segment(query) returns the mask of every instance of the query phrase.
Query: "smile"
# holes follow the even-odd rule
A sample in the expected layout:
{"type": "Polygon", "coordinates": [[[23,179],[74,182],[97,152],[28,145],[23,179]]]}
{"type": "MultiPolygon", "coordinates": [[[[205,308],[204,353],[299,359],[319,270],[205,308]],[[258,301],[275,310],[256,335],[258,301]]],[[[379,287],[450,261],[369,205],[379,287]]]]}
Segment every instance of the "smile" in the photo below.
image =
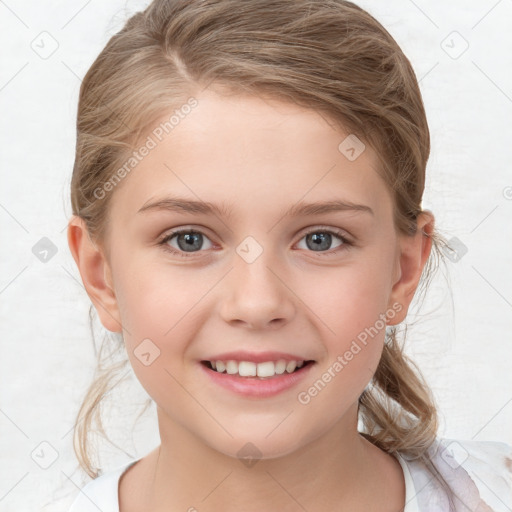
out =
{"type": "Polygon", "coordinates": [[[260,362],[226,359],[228,360],[203,360],[199,366],[211,383],[242,397],[256,399],[269,398],[296,387],[299,382],[303,381],[315,365],[315,360],[287,360],[264,361],[260,362]]]}
{"type": "Polygon", "coordinates": [[[305,364],[313,362],[311,361],[300,361],[280,359],[276,361],[269,361],[258,363],[247,361],[237,361],[233,360],[223,361],[206,361],[202,362],[218,373],[225,373],[231,375],[237,375],[241,377],[252,377],[269,378],[286,373],[290,374],[301,368],[305,364]]]}

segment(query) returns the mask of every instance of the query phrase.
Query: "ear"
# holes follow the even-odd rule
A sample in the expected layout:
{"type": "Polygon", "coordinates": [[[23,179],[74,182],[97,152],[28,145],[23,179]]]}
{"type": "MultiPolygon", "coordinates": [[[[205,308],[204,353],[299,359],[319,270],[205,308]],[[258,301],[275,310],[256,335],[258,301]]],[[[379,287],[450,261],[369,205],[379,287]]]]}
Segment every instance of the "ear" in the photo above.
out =
{"type": "Polygon", "coordinates": [[[113,286],[110,267],[101,249],[97,247],[91,239],[84,220],[74,214],[68,224],[67,238],[70,250],[80,273],[85,288],[100,318],[102,325],[111,332],[122,332],[122,328],[118,306],[113,286]]]}
{"type": "Polygon", "coordinates": [[[433,231],[435,219],[432,213],[428,210],[423,210],[418,217],[417,222],[417,230],[415,235],[410,235],[400,234],[398,245],[399,257],[397,263],[397,270],[398,276],[395,281],[389,298],[388,307],[396,311],[396,304],[401,305],[401,309],[397,313],[392,319],[388,319],[387,325],[397,325],[405,319],[409,307],[419,283],[423,269],[427,261],[431,251],[432,243],[431,235],[433,231]],[[394,303],[395,308],[391,307],[394,303]]]}

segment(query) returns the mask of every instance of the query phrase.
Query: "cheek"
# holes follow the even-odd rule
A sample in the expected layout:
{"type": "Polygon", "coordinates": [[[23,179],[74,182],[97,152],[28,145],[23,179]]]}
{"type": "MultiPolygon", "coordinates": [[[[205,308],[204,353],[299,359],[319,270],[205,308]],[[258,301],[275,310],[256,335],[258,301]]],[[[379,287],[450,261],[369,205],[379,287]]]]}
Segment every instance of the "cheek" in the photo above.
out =
{"type": "Polygon", "coordinates": [[[325,328],[328,338],[338,340],[342,343],[355,337],[366,329],[376,325],[377,329],[381,330],[386,327],[379,320],[381,314],[386,312],[390,293],[389,276],[391,269],[391,262],[384,254],[379,261],[374,261],[371,254],[335,271],[329,269],[323,272],[316,272],[308,279],[303,281],[301,297],[306,297],[305,301],[307,305],[317,317],[325,328]]]}
{"type": "Polygon", "coordinates": [[[206,280],[193,279],[183,270],[153,262],[149,263],[135,258],[131,260],[120,258],[117,266],[116,295],[122,323],[124,329],[123,336],[127,353],[135,373],[143,386],[152,397],[158,396],[158,389],[167,389],[174,384],[168,372],[174,374],[183,362],[183,355],[190,340],[194,335],[193,327],[198,310],[197,303],[212,285],[206,280]]]}
{"type": "Polygon", "coordinates": [[[379,316],[386,311],[381,307],[383,302],[375,297],[359,282],[359,288],[351,293],[330,294],[332,300],[328,308],[324,309],[324,318],[326,326],[318,335],[323,338],[326,354],[319,362],[319,366],[314,378],[304,383],[296,398],[300,405],[309,418],[325,417],[325,426],[334,424],[357,400],[371,380],[378,366],[381,356],[385,338],[386,322],[379,316]]]}
{"type": "Polygon", "coordinates": [[[141,261],[137,262],[134,257],[133,262],[125,262],[120,268],[118,279],[120,287],[116,287],[117,298],[123,325],[128,331],[134,335],[164,340],[171,338],[176,338],[176,332],[183,330],[184,326],[194,321],[198,303],[201,299],[215,284],[214,275],[202,274],[199,278],[197,270],[188,269],[184,266],[162,264],[162,261],[141,261]]]}
{"type": "MultiPolygon", "coordinates": [[[[302,296],[307,297],[307,305],[314,314],[319,331],[318,335],[322,340],[326,350],[326,357],[322,359],[319,371],[322,375],[317,387],[311,390],[311,396],[322,395],[318,403],[327,401],[338,410],[344,410],[341,401],[346,406],[357,398],[371,379],[379,363],[385,338],[386,326],[386,316],[389,293],[389,274],[392,261],[383,254],[379,261],[368,256],[365,260],[361,258],[356,264],[340,268],[336,274],[331,271],[315,275],[314,285],[302,291],[302,296]]],[[[309,391],[305,390],[307,394],[306,401],[310,395],[309,391]]]]}

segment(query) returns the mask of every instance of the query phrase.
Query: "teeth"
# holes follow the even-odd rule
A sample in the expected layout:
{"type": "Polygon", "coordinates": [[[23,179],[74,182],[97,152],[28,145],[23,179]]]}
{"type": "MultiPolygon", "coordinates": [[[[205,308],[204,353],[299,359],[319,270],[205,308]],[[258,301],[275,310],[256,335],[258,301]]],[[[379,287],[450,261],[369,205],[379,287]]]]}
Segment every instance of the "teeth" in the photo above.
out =
{"type": "Polygon", "coordinates": [[[286,361],[282,360],[278,360],[275,364],[275,373],[280,375],[284,373],[286,369],[286,361]]]}
{"type": "Polygon", "coordinates": [[[275,364],[272,362],[263,362],[265,363],[261,363],[257,364],[257,376],[260,377],[271,377],[275,375],[275,364]]]}
{"type": "MultiPolygon", "coordinates": [[[[257,367],[256,363],[243,361],[238,363],[238,370],[239,375],[244,377],[251,376],[256,376],[257,372],[257,367]]],[[[235,362],[234,362],[235,366],[237,363],[235,362]]]]}
{"type": "Polygon", "coordinates": [[[224,362],[219,360],[214,361],[210,361],[212,369],[220,373],[226,372],[228,374],[233,375],[237,374],[243,377],[252,377],[256,376],[264,378],[283,374],[284,372],[291,373],[304,365],[304,361],[286,361],[282,359],[275,362],[272,361],[257,363],[246,361],[239,361],[229,360],[224,362]]]}
{"type": "Polygon", "coordinates": [[[231,361],[227,361],[225,366],[226,368],[226,372],[229,374],[234,374],[238,373],[238,365],[235,361],[229,360],[231,361]]]}
{"type": "Polygon", "coordinates": [[[297,363],[296,361],[291,361],[287,363],[286,367],[286,371],[289,373],[291,373],[296,369],[297,363]]]}

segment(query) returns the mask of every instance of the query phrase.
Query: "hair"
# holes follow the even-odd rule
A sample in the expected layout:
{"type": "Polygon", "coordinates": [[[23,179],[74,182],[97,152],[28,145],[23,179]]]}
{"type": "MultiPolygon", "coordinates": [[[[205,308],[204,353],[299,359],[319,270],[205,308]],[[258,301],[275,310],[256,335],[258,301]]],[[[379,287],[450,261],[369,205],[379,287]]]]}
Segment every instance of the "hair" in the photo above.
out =
{"type": "MultiPolygon", "coordinates": [[[[111,193],[99,200],[95,191],[109,182],[148,130],[165,111],[179,106],[208,86],[215,85],[235,94],[266,95],[316,111],[375,149],[380,164],[378,170],[393,196],[395,229],[406,235],[415,235],[425,183],[425,172],[430,150],[430,135],[418,82],[411,64],[391,35],[370,14],[351,2],[340,0],[246,0],[154,0],[146,9],[131,16],[120,31],[113,35],[91,66],[81,84],[78,107],[76,153],[71,186],[72,213],[85,221],[91,239],[101,244],[108,238],[108,216],[111,193]]],[[[370,384],[359,398],[359,419],[363,426],[363,436],[388,453],[400,452],[427,461],[427,452],[437,437],[438,419],[434,398],[417,366],[405,355],[395,327],[388,327],[381,359],[370,384]]],[[[87,436],[94,419],[101,427],[100,402],[126,363],[102,368],[100,350],[97,375],[86,394],[75,423],[74,449],[80,464],[92,478],[98,475],[91,463],[87,436]]],[[[435,227],[430,234],[432,249],[421,277],[419,291],[425,292],[447,243],[435,227]]],[[[122,337],[116,341],[121,351],[122,337]]]]}

